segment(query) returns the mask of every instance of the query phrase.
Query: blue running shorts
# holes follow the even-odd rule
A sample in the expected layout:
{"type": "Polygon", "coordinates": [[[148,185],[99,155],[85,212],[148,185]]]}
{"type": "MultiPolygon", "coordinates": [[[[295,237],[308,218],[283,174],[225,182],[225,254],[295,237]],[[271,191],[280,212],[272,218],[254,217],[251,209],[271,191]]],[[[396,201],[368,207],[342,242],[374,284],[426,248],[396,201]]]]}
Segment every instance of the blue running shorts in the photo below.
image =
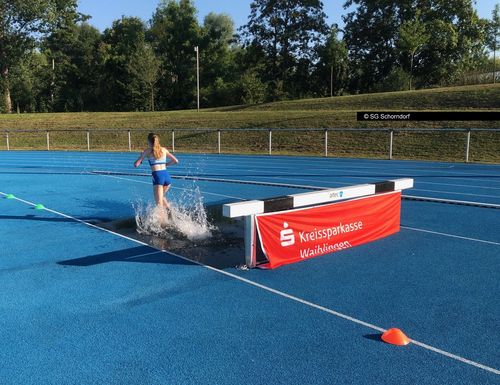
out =
{"type": "Polygon", "coordinates": [[[153,171],[152,174],[152,179],[153,185],[159,185],[166,186],[171,184],[172,182],[171,177],[167,171],[165,170],[161,170],[157,171],[153,171]]]}

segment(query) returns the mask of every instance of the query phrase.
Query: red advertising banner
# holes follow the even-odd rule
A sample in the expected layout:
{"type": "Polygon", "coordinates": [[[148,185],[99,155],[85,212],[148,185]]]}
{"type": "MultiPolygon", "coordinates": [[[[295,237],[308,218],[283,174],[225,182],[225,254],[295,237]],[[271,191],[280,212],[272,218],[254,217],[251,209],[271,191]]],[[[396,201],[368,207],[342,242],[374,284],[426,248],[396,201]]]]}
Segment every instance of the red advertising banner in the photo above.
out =
{"type": "Polygon", "coordinates": [[[256,224],[262,249],[269,262],[258,267],[265,268],[273,268],[349,248],[379,239],[398,232],[400,228],[401,191],[396,191],[330,204],[282,212],[256,215],[256,224]]]}

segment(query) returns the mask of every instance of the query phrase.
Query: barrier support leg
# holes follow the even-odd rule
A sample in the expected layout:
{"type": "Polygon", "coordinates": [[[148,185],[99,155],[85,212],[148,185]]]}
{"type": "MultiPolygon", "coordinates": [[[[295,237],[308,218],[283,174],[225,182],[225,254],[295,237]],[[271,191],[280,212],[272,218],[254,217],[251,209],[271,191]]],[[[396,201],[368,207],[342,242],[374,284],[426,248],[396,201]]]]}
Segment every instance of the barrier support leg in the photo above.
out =
{"type": "Polygon", "coordinates": [[[256,265],[256,232],[255,219],[255,215],[249,215],[245,217],[245,226],[244,230],[245,236],[244,235],[245,243],[245,256],[246,264],[248,268],[254,268],[256,265]]]}

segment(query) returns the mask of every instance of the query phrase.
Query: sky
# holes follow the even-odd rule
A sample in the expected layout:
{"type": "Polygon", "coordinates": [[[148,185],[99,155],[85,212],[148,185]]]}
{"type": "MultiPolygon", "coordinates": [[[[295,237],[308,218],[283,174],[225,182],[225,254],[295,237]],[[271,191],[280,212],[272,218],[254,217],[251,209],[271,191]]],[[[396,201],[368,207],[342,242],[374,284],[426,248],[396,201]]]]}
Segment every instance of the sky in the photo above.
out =
{"type": "MultiPolygon", "coordinates": [[[[88,22],[102,31],[111,26],[113,20],[119,19],[122,15],[139,17],[145,21],[149,20],[160,2],[159,0],[79,0],[78,5],[79,12],[92,16],[88,22]]],[[[194,0],[195,7],[198,11],[198,18],[201,24],[205,16],[211,12],[228,14],[232,17],[236,28],[246,24],[250,9],[251,0],[194,0]]],[[[339,12],[342,8],[342,1],[338,0],[324,1],[324,10],[328,17],[328,23],[341,23],[341,18],[339,12]]]]}
{"type": "MultiPolygon", "coordinates": [[[[148,22],[160,2],[159,0],[78,0],[79,12],[92,16],[88,23],[102,31],[110,26],[114,20],[119,19],[123,16],[136,16],[148,22]]],[[[246,24],[250,9],[251,0],[194,0],[195,6],[198,11],[198,17],[201,24],[206,15],[211,12],[220,13],[225,13],[231,16],[237,28],[246,24]]],[[[347,12],[342,7],[344,0],[323,0],[326,15],[328,24],[337,23],[342,28],[343,24],[341,16],[347,12]]],[[[500,0],[476,0],[476,7],[480,17],[490,19],[495,4],[500,2],[500,0]]]]}

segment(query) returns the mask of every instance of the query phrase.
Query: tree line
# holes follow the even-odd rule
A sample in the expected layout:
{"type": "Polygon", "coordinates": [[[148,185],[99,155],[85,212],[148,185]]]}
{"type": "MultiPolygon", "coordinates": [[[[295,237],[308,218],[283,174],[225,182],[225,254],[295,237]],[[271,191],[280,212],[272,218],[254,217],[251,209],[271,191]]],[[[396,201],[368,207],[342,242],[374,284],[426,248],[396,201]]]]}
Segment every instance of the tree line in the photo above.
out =
{"type": "Polygon", "coordinates": [[[99,111],[147,111],[185,109],[196,107],[196,46],[199,56],[201,107],[215,107],[291,99],[422,88],[451,84],[472,71],[495,72],[496,52],[500,42],[500,20],[498,3],[492,13],[492,20],[479,18],[473,6],[473,0],[346,0],[343,8],[353,10],[343,15],[344,28],[327,24],[321,0],[253,0],[247,24],[236,30],[232,19],[226,14],[209,13],[200,24],[192,0],[162,0],[148,22],[135,17],[121,17],[102,33],[89,23],[89,17],[78,12],[77,0],[0,0],[0,111],[5,112],[99,111]]]}

